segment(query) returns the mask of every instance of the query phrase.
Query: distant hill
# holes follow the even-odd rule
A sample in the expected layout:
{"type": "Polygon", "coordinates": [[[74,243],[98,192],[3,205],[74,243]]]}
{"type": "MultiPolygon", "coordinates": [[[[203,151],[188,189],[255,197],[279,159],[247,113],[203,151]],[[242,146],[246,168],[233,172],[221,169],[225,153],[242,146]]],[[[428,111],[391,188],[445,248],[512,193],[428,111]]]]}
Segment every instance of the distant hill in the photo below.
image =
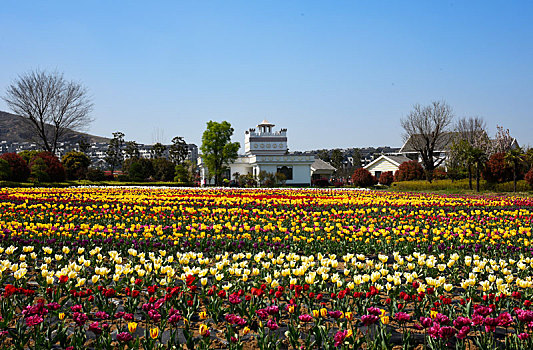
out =
{"type": "MultiPolygon", "coordinates": [[[[0,111],[0,141],[6,141],[9,143],[30,141],[32,133],[23,117],[6,112],[0,111]]],[[[74,131],[71,131],[66,135],[62,141],[77,142],[83,137],[86,137],[91,142],[108,142],[109,138],[102,137],[74,131]]]]}

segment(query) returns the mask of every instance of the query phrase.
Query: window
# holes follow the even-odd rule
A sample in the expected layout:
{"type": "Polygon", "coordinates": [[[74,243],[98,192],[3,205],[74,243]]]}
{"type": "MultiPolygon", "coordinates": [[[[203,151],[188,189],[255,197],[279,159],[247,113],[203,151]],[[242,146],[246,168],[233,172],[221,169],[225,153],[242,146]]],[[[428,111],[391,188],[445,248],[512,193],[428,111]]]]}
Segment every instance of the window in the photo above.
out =
{"type": "Polygon", "coordinates": [[[380,176],[382,172],[380,171],[375,171],[375,175],[374,176],[379,179],[380,176]]]}
{"type": "Polygon", "coordinates": [[[277,173],[280,173],[285,175],[286,180],[292,180],[293,178],[293,171],[292,167],[283,166],[277,168],[277,173]]]}

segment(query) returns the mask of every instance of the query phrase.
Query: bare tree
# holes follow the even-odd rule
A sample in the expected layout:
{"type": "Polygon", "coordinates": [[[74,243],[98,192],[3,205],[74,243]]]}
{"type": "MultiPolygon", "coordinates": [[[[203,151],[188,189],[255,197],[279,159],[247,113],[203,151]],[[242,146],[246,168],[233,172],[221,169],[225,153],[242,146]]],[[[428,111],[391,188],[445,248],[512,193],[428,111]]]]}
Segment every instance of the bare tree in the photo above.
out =
{"type": "Polygon", "coordinates": [[[443,101],[436,101],[425,107],[416,104],[413,109],[406,118],[401,120],[401,124],[404,130],[404,140],[410,143],[410,147],[420,154],[425,171],[427,180],[431,182],[433,177],[433,171],[444,161],[443,157],[435,159],[435,151],[442,150],[437,148],[446,147],[450,142],[449,127],[453,120],[453,113],[451,107],[443,101]]]}
{"type": "Polygon", "coordinates": [[[36,142],[46,151],[55,153],[59,142],[71,131],[82,129],[88,125],[92,120],[89,115],[93,107],[91,100],[87,95],[87,89],[78,83],[64,79],[62,74],[56,72],[48,73],[44,71],[36,70],[18,77],[7,89],[6,95],[3,99],[14,113],[24,117],[30,127],[33,137],[32,141],[36,142]]]}
{"type": "Polygon", "coordinates": [[[485,121],[479,117],[463,117],[456,122],[455,129],[455,134],[453,140],[452,152],[458,160],[462,162],[467,169],[469,181],[469,188],[473,190],[472,182],[473,168],[475,165],[477,187],[479,192],[479,175],[483,161],[487,158],[490,152],[490,141],[487,134],[485,121]]]}
{"type": "Polygon", "coordinates": [[[455,130],[458,138],[462,140],[466,140],[470,144],[476,146],[476,143],[480,141],[480,137],[485,137],[487,134],[485,121],[480,117],[464,117],[458,120],[455,126],[455,130]]]}
{"type": "MultiPolygon", "coordinates": [[[[483,154],[487,154],[488,150],[486,146],[488,145],[487,127],[485,121],[479,117],[460,118],[455,125],[455,132],[452,150],[460,161],[464,164],[468,172],[468,185],[471,190],[472,188],[472,168],[475,164],[477,160],[473,158],[473,154],[482,154],[479,152],[474,152],[475,149],[481,149],[483,154]]],[[[476,166],[476,174],[479,172],[476,166]]]]}

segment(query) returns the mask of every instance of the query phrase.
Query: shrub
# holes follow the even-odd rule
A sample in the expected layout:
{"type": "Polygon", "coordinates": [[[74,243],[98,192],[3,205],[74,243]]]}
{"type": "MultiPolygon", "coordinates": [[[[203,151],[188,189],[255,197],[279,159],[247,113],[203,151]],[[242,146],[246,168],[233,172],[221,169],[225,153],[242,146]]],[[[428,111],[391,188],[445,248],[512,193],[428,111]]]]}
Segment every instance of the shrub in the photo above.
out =
{"type": "Polygon", "coordinates": [[[117,175],[117,176],[116,180],[120,182],[126,182],[130,181],[130,179],[128,175],[124,174],[121,174],[117,175]]]}
{"type": "Polygon", "coordinates": [[[532,168],[526,173],[525,177],[525,181],[533,188],[533,168],[532,168]]]}
{"type": "Polygon", "coordinates": [[[152,162],[148,159],[143,158],[139,158],[133,160],[130,164],[127,170],[128,174],[129,181],[142,181],[146,180],[153,175],[153,171],[152,162]]]}
{"type": "Polygon", "coordinates": [[[321,179],[317,179],[313,180],[313,185],[319,187],[326,187],[330,186],[330,183],[328,179],[320,178],[321,179]]]}
{"type": "Polygon", "coordinates": [[[13,181],[22,182],[26,181],[30,174],[30,170],[26,161],[19,155],[15,153],[5,153],[0,156],[1,159],[5,160],[9,164],[10,170],[10,175],[9,180],[13,181]]]}
{"type": "Polygon", "coordinates": [[[398,170],[394,173],[394,181],[398,182],[403,181],[420,180],[424,178],[424,170],[418,161],[413,160],[411,161],[405,162],[400,165],[398,170]]]}
{"type": "Polygon", "coordinates": [[[394,179],[392,171],[388,171],[381,174],[379,178],[379,183],[383,185],[389,186],[393,183],[394,179]]]}
{"type": "Polygon", "coordinates": [[[57,182],[65,180],[65,169],[56,156],[49,152],[40,152],[32,159],[30,163],[31,175],[39,181],[48,181],[57,182]],[[46,177],[40,173],[44,171],[47,175],[46,177]],[[34,173],[34,169],[36,173],[34,173]]]}
{"type": "Polygon", "coordinates": [[[23,150],[25,151],[21,151],[19,154],[28,165],[29,165],[32,159],[40,153],[40,151],[34,150],[23,150]]]}
{"type": "Polygon", "coordinates": [[[89,168],[87,171],[86,176],[87,179],[91,181],[104,181],[106,178],[105,172],[102,170],[93,168],[89,168]]]}
{"type": "Polygon", "coordinates": [[[187,169],[182,165],[176,165],[175,168],[175,174],[174,181],[177,182],[189,182],[189,174],[187,169]]]}
{"type": "Polygon", "coordinates": [[[433,172],[433,179],[438,180],[442,180],[447,178],[447,174],[446,170],[442,167],[437,167],[433,172]]]}
{"type": "Polygon", "coordinates": [[[356,186],[365,187],[371,186],[375,184],[376,183],[376,179],[375,178],[367,169],[363,168],[357,168],[352,176],[352,181],[356,186]]]}
{"type": "Polygon", "coordinates": [[[5,159],[0,158],[0,180],[4,181],[5,180],[9,180],[11,177],[11,169],[9,164],[8,161],[4,160],[5,159]]]}
{"type": "MultiPolygon", "coordinates": [[[[505,161],[505,153],[494,153],[489,159],[486,163],[482,173],[483,178],[489,182],[494,183],[500,183],[510,181],[513,179],[513,167],[505,161]]],[[[521,178],[520,174],[516,177],[521,178]]]]}
{"type": "Polygon", "coordinates": [[[165,158],[157,158],[152,160],[152,162],[154,177],[156,180],[165,181],[171,181],[174,179],[175,167],[174,163],[169,160],[165,158]]]}
{"type": "Polygon", "coordinates": [[[67,179],[82,179],[86,178],[87,171],[89,166],[91,162],[90,158],[85,154],[81,152],[71,151],[64,155],[62,159],[62,163],[65,169],[67,179]]]}
{"type": "Polygon", "coordinates": [[[39,157],[35,157],[31,162],[30,164],[31,168],[31,177],[34,181],[41,182],[48,182],[50,181],[50,177],[47,171],[48,168],[46,163],[43,158],[39,157]]]}

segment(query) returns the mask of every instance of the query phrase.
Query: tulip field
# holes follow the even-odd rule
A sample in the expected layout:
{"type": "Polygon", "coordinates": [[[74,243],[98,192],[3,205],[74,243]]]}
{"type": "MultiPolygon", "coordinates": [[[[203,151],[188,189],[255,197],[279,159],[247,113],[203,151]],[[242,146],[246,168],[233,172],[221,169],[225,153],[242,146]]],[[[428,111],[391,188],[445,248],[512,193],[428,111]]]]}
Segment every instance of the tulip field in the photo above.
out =
{"type": "Polygon", "coordinates": [[[54,188],[0,189],[0,349],[9,349],[325,349],[533,349],[533,237],[533,199],[525,197],[465,196],[334,189],[228,189],[83,187],[62,189],[54,188]]]}

